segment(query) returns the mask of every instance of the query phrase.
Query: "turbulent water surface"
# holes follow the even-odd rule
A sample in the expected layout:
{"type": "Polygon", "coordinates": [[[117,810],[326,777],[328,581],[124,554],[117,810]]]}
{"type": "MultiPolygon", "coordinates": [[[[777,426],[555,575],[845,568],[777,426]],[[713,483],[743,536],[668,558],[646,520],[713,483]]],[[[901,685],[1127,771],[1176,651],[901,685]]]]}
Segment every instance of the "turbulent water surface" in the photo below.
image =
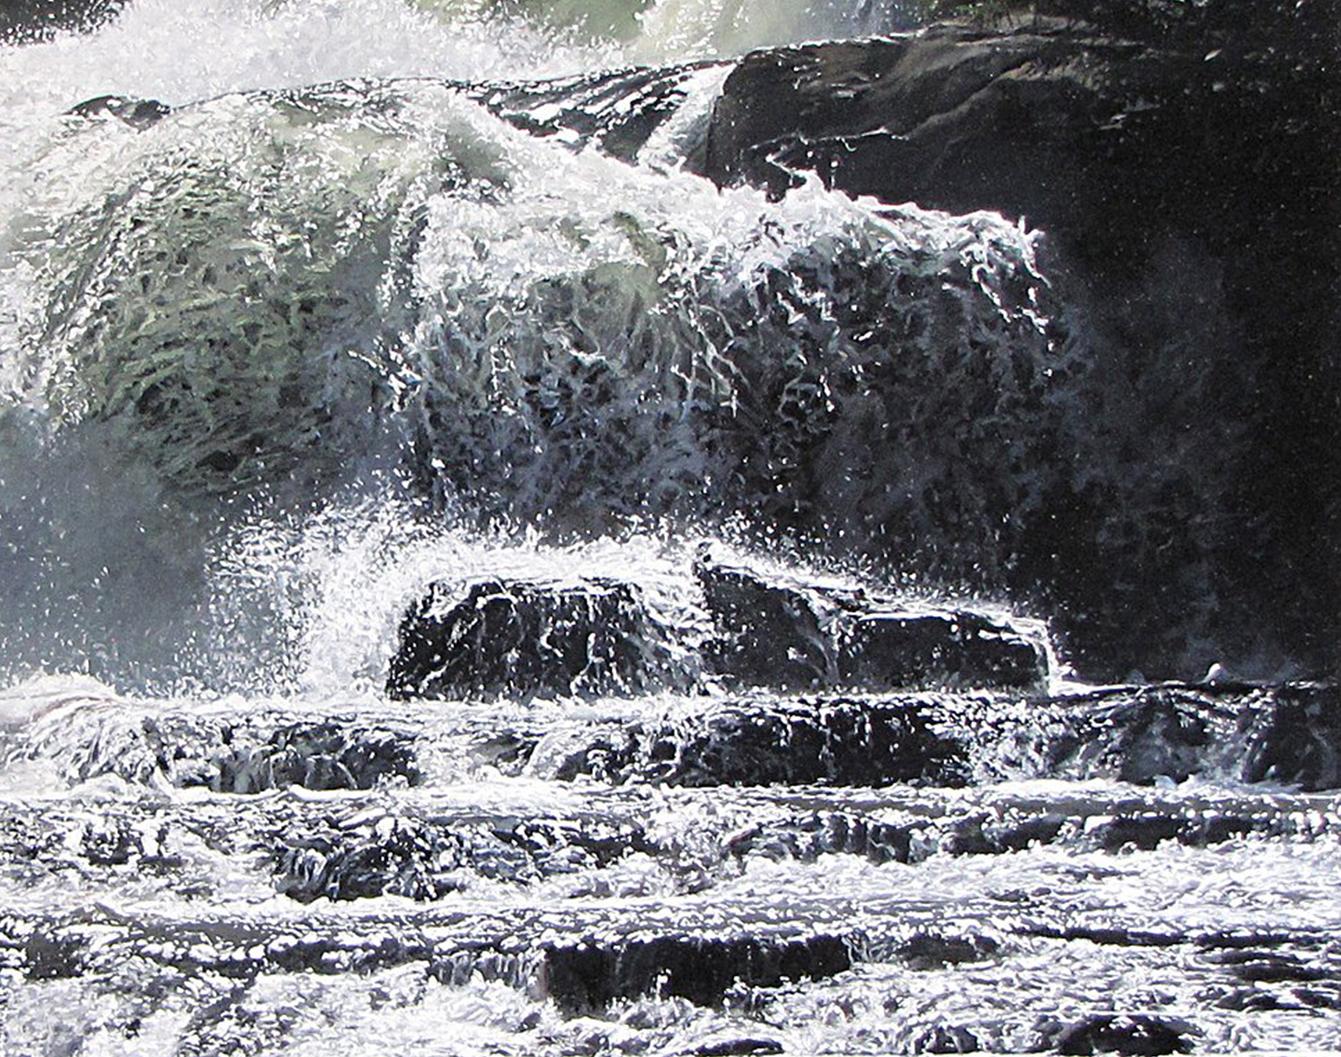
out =
{"type": "Polygon", "coordinates": [[[1056,382],[1086,369],[1087,344],[1038,259],[1038,235],[989,212],[961,216],[849,198],[810,180],[779,198],[693,176],[708,116],[734,57],[755,46],[906,30],[913,6],[839,0],[137,0],[95,31],[0,46],[0,593],[0,1049],[5,1054],[656,1054],[1318,1051],[1341,1046],[1341,785],[1335,688],[1311,683],[1082,686],[1038,613],[990,591],[993,569],[966,570],[955,540],[1006,538],[1046,501],[1038,454],[1080,414],[1056,382]]]}

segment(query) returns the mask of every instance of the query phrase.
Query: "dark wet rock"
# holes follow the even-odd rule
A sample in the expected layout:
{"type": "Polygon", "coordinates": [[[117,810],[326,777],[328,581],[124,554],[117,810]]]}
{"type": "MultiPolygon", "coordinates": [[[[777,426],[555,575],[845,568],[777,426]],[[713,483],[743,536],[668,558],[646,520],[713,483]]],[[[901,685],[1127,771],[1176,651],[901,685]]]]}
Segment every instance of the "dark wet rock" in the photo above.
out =
{"type": "MultiPolygon", "coordinates": [[[[637,780],[689,786],[807,784],[887,786],[898,783],[954,785],[1032,777],[1107,778],[1145,786],[1182,781],[1194,775],[1260,778],[1252,769],[1254,735],[1281,695],[1290,701],[1296,687],[1224,689],[1169,684],[1152,687],[1130,687],[1022,701],[1006,694],[911,693],[878,695],[815,694],[782,699],[750,696],[706,701],[700,712],[677,712],[659,720],[595,723],[541,740],[531,758],[530,773],[566,780],[588,775],[619,784],[637,780]]],[[[1096,848],[1152,847],[1165,839],[1202,847],[1248,833],[1284,833],[1275,813],[1256,814],[1208,808],[1170,817],[1136,802],[1096,826],[1090,836],[1096,848]]],[[[1047,816],[963,819],[939,835],[940,844],[964,854],[1023,850],[1036,841],[1047,843],[1066,828],[1068,819],[1053,812],[1047,816]]]]}
{"type": "Polygon", "coordinates": [[[1110,852],[1125,850],[1153,850],[1166,840],[1193,847],[1206,847],[1254,834],[1277,836],[1290,831],[1291,827],[1270,813],[1249,814],[1219,813],[1214,811],[1189,813],[1182,811],[1167,814],[1156,811],[1137,811],[1119,813],[1111,819],[1090,827],[1086,833],[1086,841],[1110,852]]]}
{"type": "Polygon", "coordinates": [[[521,772],[533,757],[542,739],[542,735],[527,731],[505,729],[483,732],[471,741],[468,752],[472,758],[497,769],[504,774],[514,775],[521,772]]]}
{"type": "Polygon", "coordinates": [[[835,678],[833,648],[829,633],[822,627],[811,598],[800,588],[770,581],[750,570],[709,561],[698,564],[697,575],[718,634],[708,649],[708,664],[729,681],[738,685],[791,689],[812,689],[834,684],[835,678]]]}
{"type": "Polygon", "coordinates": [[[1197,943],[1209,959],[1228,958],[1231,965],[1236,957],[1242,957],[1244,952],[1281,950],[1310,952],[1325,949],[1335,938],[1328,930],[1247,928],[1249,929],[1216,931],[1198,937],[1197,943]]]}
{"type": "Polygon", "coordinates": [[[218,792],[251,793],[293,785],[314,790],[356,789],[365,790],[395,779],[415,783],[420,776],[412,746],[405,737],[392,732],[330,722],[288,724],[275,731],[263,744],[242,746],[229,753],[221,753],[214,761],[218,771],[205,783],[218,792]]]}
{"type": "Polygon", "coordinates": [[[1070,1055],[1085,1055],[1103,1053],[1114,1053],[1126,1055],[1160,1055],[1191,1052],[1192,1043],[1188,1036],[1192,1031],[1191,1026],[1182,1021],[1140,1014],[1126,1015],[1112,1015],[1098,1014],[1067,1026],[1057,1036],[1054,1043],[1058,1053],[1070,1055]]]}
{"type": "Polygon", "coordinates": [[[1106,851],[1115,851],[1128,847],[1150,850],[1167,840],[1176,840],[1184,830],[1183,820],[1152,814],[1120,817],[1099,827],[1095,835],[1106,851]]]}
{"type": "Polygon", "coordinates": [[[952,936],[921,931],[909,937],[896,948],[895,955],[915,970],[936,970],[951,966],[981,961],[995,954],[1000,948],[1000,944],[990,937],[980,935],[952,936]]]}
{"type": "Polygon", "coordinates": [[[965,687],[1039,689],[1047,682],[1046,659],[1040,645],[999,620],[968,611],[914,612],[892,600],[807,582],[773,577],[706,556],[695,567],[718,636],[708,645],[708,665],[731,685],[796,690],[832,687],[895,690],[954,685],[965,687]]]}
{"type": "Polygon", "coordinates": [[[752,1038],[736,1038],[703,1043],[690,1052],[695,1057],[749,1057],[749,1055],[763,1055],[780,1054],[784,1052],[783,1045],[774,1039],[752,1038]]]}
{"type": "Polygon", "coordinates": [[[1334,1011],[1341,1011],[1341,984],[1336,984],[1326,989],[1315,987],[1298,987],[1291,989],[1291,995],[1307,1008],[1334,1011]]]}
{"type": "Polygon", "coordinates": [[[432,833],[426,826],[403,820],[389,819],[371,833],[347,836],[343,841],[338,834],[306,835],[293,839],[278,856],[276,888],[282,893],[304,903],[323,897],[335,900],[353,900],[391,894],[417,900],[436,899],[459,886],[450,879],[450,871],[459,864],[461,849],[446,835],[432,833]]]}
{"type": "Polygon", "coordinates": [[[640,826],[589,819],[576,823],[507,819],[483,820],[400,817],[387,815],[370,822],[347,823],[332,819],[314,830],[288,835],[274,854],[276,887],[281,893],[304,903],[325,897],[339,902],[392,894],[419,901],[437,900],[450,892],[468,887],[477,877],[523,884],[542,877],[598,869],[625,855],[653,850],[640,826]]]}
{"type": "Polygon", "coordinates": [[[1132,928],[1114,927],[1096,927],[1078,925],[1060,928],[1043,926],[1028,929],[1028,934],[1067,941],[1082,940],[1101,945],[1123,947],[1175,947],[1187,942],[1188,937],[1180,934],[1164,933],[1132,928]]]}
{"type": "Polygon", "coordinates": [[[123,819],[108,819],[101,824],[87,823],[78,830],[78,846],[81,857],[94,866],[124,866],[140,856],[141,846],[139,836],[123,819]]]}
{"type": "MultiPolygon", "coordinates": [[[[577,150],[593,145],[607,155],[632,163],[654,134],[681,111],[696,80],[718,68],[725,73],[726,64],[698,63],[679,66],[608,71],[548,82],[469,86],[468,93],[504,120],[532,134],[548,138],[553,137],[577,150]]],[[[703,168],[710,109],[706,109],[677,145],[680,159],[692,169],[703,168]]]]}
{"type": "Polygon", "coordinates": [[[612,725],[593,725],[581,730],[556,732],[539,740],[524,769],[525,773],[538,777],[563,781],[571,781],[583,775],[602,781],[617,783],[624,781],[640,755],[639,739],[642,729],[638,724],[627,727],[612,725]]]}
{"type": "Polygon", "coordinates": [[[921,828],[913,824],[895,824],[882,822],[849,813],[826,812],[796,817],[780,822],[757,826],[734,836],[727,849],[734,855],[760,855],[774,859],[795,859],[809,862],[825,854],[855,854],[875,863],[913,861],[913,840],[921,835],[921,828]]]}
{"type": "Polygon", "coordinates": [[[1210,0],[1209,4],[1056,2],[1030,5],[1038,16],[938,25],[916,35],[763,50],[744,57],[727,80],[711,126],[705,172],[720,184],[750,182],[779,192],[815,172],[834,189],[963,214],[984,208],[1027,221],[1047,233],[1046,268],[1062,296],[1084,318],[1090,357],[1051,390],[1078,411],[1055,436],[1054,457],[1035,466],[1044,499],[1009,540],[971,523],[954,540],[967,562],[1001,560],[1005,589],[1041,593],[1055,604],[1082,672],[1119,679],[1134,668],[1159,677],[1194,677],[1219,655],[1291,658],[1314,674],[1339,672],[1341,562],[1317,541],[1335,539],[1341,522],[1341,373],[1332,342],[1340,321],[1341,163],[1316,145],[1341,140],[1341,85],[1335,0],[1210,0]]]}
{"type": "Polygon", "coordinates": [[[1204,956],[1206,961],[1222,966],[1235,978],[1250,983],[1315,982],[1341,976],[1341,972],[1321,965],[1307,963],[1299,955],[1287,952],[1249,948],[1212,951],[1204,956]]]}
{"type": "Polygon", "coordinates": [[[886,862],[918,863],[934,856],[993,855],[1017,853],[1039,844],[1113,853],[1152,849],[1167,840],[1188,847],[1205,847],[1250,835],[1312,842],[1334,831],[1333,824],[1312,812],[1304,799],[1268,807],[1248,797],[1203,802],[1182,796],[1153,794],[1115,799],[1103,797],[1046,798],[1035,801],[1006,798],[969,799],[939,812],[881,810],[877,817],[857,811],[820,810],[768,819],[732,835],[725,849],[731,855],[812,862],[824,855],[856,855],[878,864],[886,862]]]}
{"type": "MultiPolygon", "coordinates": [[[[119,813],[107,808],[94,815],[55,807],[37,810],[12,806],[0,812],[0,867],[12,881],[28,879],[35,884],[52,879],[81,885],[115,883],[118,879],[154,877],[156,883],[164,883],[185,894],[201,880],[170,842],[176,835],[175,827],[155,816],[152,810],[119,813]]],[[[227,844],[227,852],[234,851],[234,845],[227,844]]]]}
{"type": "Polygon", "coordinates": [[[1069,820],[1063,815],[1055,813],[1048,813],[1039,817],[1026,819],[997,826],[993,835],[994,842],[1004,851],[1021,851],[1035,845],[1047,845],[1056,840],[1069,820]]]}
{"type": "Polygon", "coordinates": [[[1298,786],[1309,791],[1341,788],[1341,686],[1288,687],[1272,696],[1268,704],[1255,715],[1244,717],[1251,741],[1242,777],[1251,782],[1270,780],[1298,786]]]}
{"type": "Polygon", "coordinates": [[[116,17],[125,5],[127,0],[8,0],[0,8],[0,42],[28,42],[48,39],[63,31],[92,29],[116,17]]]}
{"type": "Polygon", "coordinates": [[[1041,717],[1043,773],[1061,773],[1089,777],[1112,777],[1132,783],[1149,784],[1160,778],[1181,781],[1219,762],[1219,756],[1229,748],[1236,722],[1245,705],[1244,698],[1207,692],[1199,688],[1168,685],[1109,690],[1053,700],[1049,714],[1041,717]]]}
{"type": "Polygon", "coordinates": [[[838,669],[840,685],[873,688],[913,688],[930,685],[958,685],[967,688],[1037,688],[1046,678],[1045,661],[1038,647],[1004,626],[981,615],[962,612],[947,614],[909,614],[876,610],[844,623],[839,635],[838,669]]]}
{"type": "Polygon", "coordinates": [[[432,584],[401,622],[398,649],[391,663],[386,691],[392,698],[458,698],[504,694],[551,696],[588,695],[641,691],[672,680],[661,631],[648,612],[636,586],[616,581],[592,579],[566,584],[525,581],[487,581],[466,585],[432,584]]]}
{"type": "Polygon", "coordinates": [[[91,99],[72,108],[70,113],[75,116],[92,119],[113,118],[137,130],[142,130],[153,126],[171,113],[171,108],[155,100],[149,100],[107,95],[91,99]]]}
{"type": "Polygon", "coordinates": [[[418,782],[420,775],[411,738],[404,733],[352,720],[299,721],[262,715],[235,720],[187,711],[139,714],[129,709],[119,712],[82,714],[77,712],[42,732],[27,750],[34,755],[50,754],[68,781],[81,782],[111,774],[137,784],[152,785],[162,781],[181,787],[206,787],[218,792],[248,794],[294,785],[316,790],[367,789],[389,781],[418,782]]]}
{"type": "Polygon", "coordinates": [[[1250,988],[1237,988],[1216,999],[1213,1004],[1217,1008],[1232,1010],[1239,1012],[1271,1012],[1287,1009],[1300,1009],[1299,1005],[1286,1001],[1272,992],[1263,989],[1248,987],[1250,988]]]}
{"type": "Polygon", "coordinates": [[[23,950],[27,975],[30,980],[44,980],[67,979],[78,977],[84,970],[83,945],[76,939],[52,935],[35,931],[28,939],[23,950]]]}
{"type": "MultiPolygon", "coordinates": [[[[1194,774],[1222,773],[1251,782],[1270,780],[1297,784],[1309,791],[1336,788],[1341,780],[1341,705],[1336,686],[1325,684],[1290,684],[1268,687],[1163,684],[1159,686],[1120,688],[1052,699],[1038,714],[1038,724],[1032,735],[1025,725],[1013,733],[1002,730],[1003,744],[1018,736],[1022,747],[1034,738],[1032,751],[1042,754],[1046,773],[1115,777],[1128,782],[1147,784],[1162,778],[1181,781],[1194,774]]],[[[1228,820],[1207,820],[1207,825],[1232,829],[1238,824],[1228,820]]]]}
{"type": "Polygon", "coordinates": [[[690,786],[799,784],[818,783],[877,786],[910,781],[953,786],[965,780],[965,747],[937,726],[942,716],[930,699],[910,697],[868,700],[837,698],[780,702],[775,699],[746,700],[712,707],[700,715],[673,720],[642,732],[637,755],[630,763],[629,774],[673,784],[690,786]]]}
{"type": "Polygon", "coordinates": [[[591,941],[580,945],[550,947],[545,952],[543,985],[547,994],[569,1011],[598,1011],[617,998],[630,998],[653,992],[686,999],[703,1006],[720,1005],[727,992],[735,985],[774,987],[786,981],[827,978],[847,970],[853,962],[847,941],[840,937],[820,935],[802,938],[668,936],[608,943],[591,941]]]}
{"type": "Polygon", "coordinates": [[[435,923],[399,915],[360,918],[308,916],[299,924],[231,917],[178,919],[94,909],[60,918],[0,913],[0,967],[48,979],[87,977],[126,966],[129,958],[142,979],[156,966],[180,974],[246,981],[275,972],[336,976],[421,963],[427,976],[457,987],[474,979],[496,980],[556,1002],[567,1013],[598,1012],[617,999],[659,994],[717,1007],[736,987],[763,988],[832,977],[852,967],[849,938],[765,925],[749,933],[707,924],[697,933],[666,924],[665,915],[623,915],[605,920],[594,910],[583,927],[581,911],[555,933],[552,911],[518,910],[476,915],[446,914],[435,923]]]}
{"type": "MultiPolygon", "coordinates": [[[[891,599],[775,576],[709,559],[695,564],[713,634],[701,647],[702,667],[727,686],[800,691],[841,687],[888,690],[954,685],[977,688],[1041,690],[1048,674],[1042,645],[1000,621],[968,611],[913,612],[891,599]]],[[[649,689],[689,686],[692,664],[683,670],[671,660],[672,629],[662,626],[648,610],[637,586],[619,581],[595,579],[563,584],[527,581],[488,581],[465,585],[433,584],[404,616],[386,687],[395,698],[461,698],[504,693],[549,696],[627,694],[649,689]]],[[[699,645],[691,634],[679,644],[686,653],[699,645]]]]}

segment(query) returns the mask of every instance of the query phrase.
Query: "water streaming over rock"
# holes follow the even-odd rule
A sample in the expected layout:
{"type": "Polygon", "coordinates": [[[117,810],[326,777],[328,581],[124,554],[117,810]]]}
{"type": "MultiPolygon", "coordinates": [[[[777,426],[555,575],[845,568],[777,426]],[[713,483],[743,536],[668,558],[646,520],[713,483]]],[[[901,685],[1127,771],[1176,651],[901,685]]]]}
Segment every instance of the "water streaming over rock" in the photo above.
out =
{"type": "Polygon", "coordinates": [[[1341,1024],[1340,703],[1328,682],[1080,683],[1040,601],[1004,590],[1032,524],[1082,450],[1097,340],[1050,270],[1046,235],[988,210],[959,214],[844,195],[810,175],[786,193],[706,181],[715,102],[745,49],[907,30],[926,5],[845,1],[137,0],[51,8],[0,52],[0,517],[0,1050],[7,1054],[651,1054],[1241,1051],[1332,1047],[1341,1024]]]}

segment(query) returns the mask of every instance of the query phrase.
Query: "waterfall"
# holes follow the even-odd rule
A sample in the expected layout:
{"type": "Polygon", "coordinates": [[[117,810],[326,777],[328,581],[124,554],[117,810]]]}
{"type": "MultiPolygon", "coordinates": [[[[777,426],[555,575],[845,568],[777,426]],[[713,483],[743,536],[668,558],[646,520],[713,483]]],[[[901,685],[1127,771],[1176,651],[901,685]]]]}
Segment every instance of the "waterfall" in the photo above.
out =
{"type": "MultiPolygon", "coordinates": [[[[1092,534],[1114,552],[1085,575],[1130,595],[1160,499],[1131,468],[1144,420],[1098,309],[1057,232],[995,208],[954,209],[839,190],[831,156],[783,134],[755,145],[772,179],[714,180],[745,67],[842,76],[835,96],[892,91],[872,56],[917,46],[916,74],[965,78],[928,19],[954,13],[963,40],[1092,42],[1100,30],[897,0],[75,0],[0,19],[0,26],[0,597],[0,1052],[7,1054],[640,1054],[1315,1051],[1335,1042],[1341,761],[1336,685],[1303,678],[1247,680],[1219,664],[1203,680],[1151,681],[1135,671],[1157,648],[1096,679],[1073,660],[1077,629],[1173,622],[1179,664],[1205,660],[1219,582],[1195,547],[1177,568],[1201,606],[1096,616],[1067,593],[1070,536],[1093,529],[1067,497],[1100,493],[1119,513],[1092,534]]],[[[838,128],[823,150],[852,153],[899,131],[838,128]]],[[[825,99],[804,115],[765,108],[760,123],[823,119],[825,99]]],[[[1179,483],[1180,449],[1152,481],[1179,483]]]]}

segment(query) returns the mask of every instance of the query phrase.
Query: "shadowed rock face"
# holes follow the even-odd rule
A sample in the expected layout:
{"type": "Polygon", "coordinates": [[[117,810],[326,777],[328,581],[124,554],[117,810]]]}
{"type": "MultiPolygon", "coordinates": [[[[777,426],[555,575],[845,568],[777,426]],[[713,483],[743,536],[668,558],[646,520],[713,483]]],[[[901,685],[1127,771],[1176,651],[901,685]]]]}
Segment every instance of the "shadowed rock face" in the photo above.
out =
{"type": "Polygon", "coordinates": [[[915,686],[938,682],[959,682],[966,686],[1030,688],[1040,686],[1046,669],[1038,648],[1001,625],[977,614],[905,614],[877,611],[861,615],[847,626],[839,657],[839,682],[847,686],[915,686]]]}
{"type": "Polygon", "coordinates": [[[710,662],[719,673],[745,685],[774,686],[780,689],[804,689],[824,685],[833,679],[832,651],[814,609],[801,592],[783,585],[770,584],[746,570],[707,565],[698,570],[708,608],[714,616],[718,635],[710,646],[710,662]]]}
{"type": "Polygon", "coordinates": [[[1076,658],[1095,673],[1191,676],[1204,670],[1206,640],[1229,656],[1288,656],[1314,671],[1336,670],[1339,568],[1334,548],[1319,547],[1341,527],[1341,376],[1333,338],[1338,324],[1341,180],[1336,152],[1320,148],[1341,136],[1335,2],[1261,3],[1215,0],[1209,4],[1040,4],[1070,17],[1021,17],[991,26],[939,25],[915,36],[809,45],[748,55],[727,80],[709,132],[705,172],[720,184],[755,183],[780,191],[812,172],[842,191],[961,212],[990,208],[1046,231],[1051,247],[1050,273],[1094,342],[1093,363],[1063,387],[1084,415],[1075,437],[1058,437],[1057,457],[1076,466],[1041,467],[1050,496],[1014,554],[1010,587],[1041,592],[1065,611],[1076,658]]]}

